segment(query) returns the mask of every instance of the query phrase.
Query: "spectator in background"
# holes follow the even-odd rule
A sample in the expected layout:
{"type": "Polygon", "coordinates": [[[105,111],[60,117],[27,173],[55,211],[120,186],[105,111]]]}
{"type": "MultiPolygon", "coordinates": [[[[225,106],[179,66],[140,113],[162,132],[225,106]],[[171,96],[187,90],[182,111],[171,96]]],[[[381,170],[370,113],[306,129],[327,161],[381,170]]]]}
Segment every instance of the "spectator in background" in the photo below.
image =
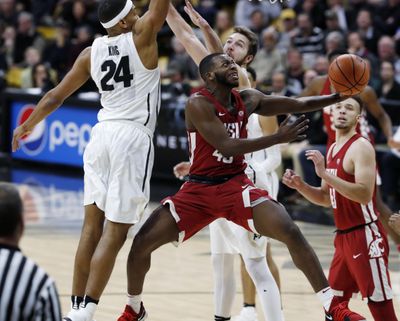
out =
{"type": "Polygon", "coordinates": [[[344,34],[344,30],[340,25],[338,17],[338,15],[335,11],[331,10],[326,10],[328,11],[325,11],[326,24],[326,28],[322,31],[324,31],[325,38],[330,32],[335,31],[340,32],[343,36],[344,34]]]}
{"type": "Polygon", "coordinates": [[[53,80],[54,76],[54,70],[53,73],[53,77],[51,74],[52,72],[48,65],[43,63],[38,63],[33,66],[31,70],[32,82],[32,88],[40,88],[42,92],[46,92],[55,87],[55,84],[53,80]]]}
{"type": "Polygon", "coordinates": [[[23,88],[32,88],[32,70],[33,66],[41,62],[42,58],[40,53],[37,49],[33,47],[28,47],[25,53],[25,58],[22,64],[23,68],[22,72],[21,73],[21,82],[20,87],[23,88]]]}
{"type": "Polygon", "coordinates": [[[300,13],[297,18],[298,29],[298,33],[294,36],[293,41],[293,45],[299,50],[303,57],[304,61],[304,65],[306,69],[310,68],[312,66],[313,62],[318,54],[322,54],[324,50],[324,46],[323,42],[324,36],[322,30],[319,28],[314,26],[311,16],[305,13],[300,13]]]}
{"type": "Polygon", "coordinates": [[[377,42],[381,35],[378,29],[374,27],[371,12],[366,9],[361,9],[357,16],[356,22],[357,26],[356,25],[356,30],[360,35],[364,41],[366,47],[371,53],[376,54],[377,52],[377,42]]]}
{"type": "Polygon", "coordinates": [[[28,47],[34,47],[40,52],[42,51],[45,45],[44,39],[40,36],[36,30],[33,21],[33,17],[31,13],[25,12],[21,12],[18,17],[18,24],[16,37],[14,49],[14,63],[18,64],[23,61],[25,52],[28,47]]]}
{"type": "Polygon", "coordinates": [[[14,27],[12,26],[7,26],[2,34],[2,49],[5,56],[5,59],[7,63],[7,66],[10,67],[14,64],[14,55],[16,36],[16,31],[14,27]]]}
{"type": "Polygon", "coordinates": [[[307,87],[314,78],[316,78],[319,74],[313,69],[307,69],[309,70],[305,71],[303,79],[304,86],[307,87]]]}
{"type": "Polygon", "coordinates": [[[56,22],[55,31],[55,37],[54,41],[50,42],[45,49],[43,56],[43,60],[49,62],[52,69],[54,69],[57,73],[57,77],[58,83],[62,79],[69,70],[68,62],[67,58],[71,50],[71,33],[69,24],[64,21],[60,20],[56,22]]]}
{"type": "Polygon", "coordinates": [[[390,36],[394,36],[399,28],[400,16],[400,0],[388,0],[381,4],[381,5],[378,9],[376,17],[378,18],[377,24],[381,31],[385,34],[390,36]]]}
{"type": "Polygon", "coordinates": [[[292,9],[288,8],[283,10],[282,11],[278,21],[276,25],[279,32],[279,38],[278,42],[277,47],[283,54],[287,53],[292,43],[292,39],[297,32],[296,23],[296,12],[292,9]]]}
{"type": "Polygon", "coordinates": [[[393,99],[399,101],[399,112],[400,110],[400,84],[396,81],[395,76],[394,64],[390,61],[383,61],[381,64],[380,69],[381,87],[377,90],[377,94],[379,98],[393,99]]]}
{"type": "Polygon", "coordinates": [[[303,81],[305,69],[303,65],[303,58],[301,53],[297,48],[293,48],[288,51],[287,56],[287,79],[288,87],[293,94],[297,95],[301,92],[304,87],[303,81]]]}
{"type": "Polygon", "coordinates": [[[279,17],[281,10],[281,8],[278,3],[272,3],[268,1],[258,1],[238,0],[235,10],[235,25],[240,26],[245,26],[251,29],[252,25],[251,17],[253,13],[257,10],[261,12],[265,23],[267,26],[270,22],[270,20],[279,17]]]}
{"type": "Polygon", "coordinates": [[[258,41],[261,42],[260,36],[262,32],[268,25],[268,21],[262,11],[257,9],[253,11],[250,17],[250,30],[257,34],[259,38],[258,41]]]}
{"type": "MultiPolygon", "coordinates": [[[[287,86],[287,81],[286,76],[283,72],[279,71],[275,71],[273,74],[272,78],[271,95],[283,96],[290,97],[294,96],[294,95],[287,86]]],[[[284,116],[282,120],[285,118],[284,116]]]]}
{"type": "Polygon", "coordinates": [[[18,17],[18,13],[17,13],[15,0],[1,0],[0,3],[0,20],[5,22],[7,25],[12,26],[16,25],[18,17]]]}
{"type": "Polygon", "coordinates": [[[329,10],[326,11],[325,16],[327,19],[326,24],[326,28],[327,26],[329,30],[328,23],[328,17],[330,17],[334,19],[336,19],[338,28],[341,32],[345,32],[348,30],[348,26],[347,22],[346,13],[343,2],[343,0],[328,0],[328,2],[329,10]],[[327,16],[326,12],[330,13],[332,13],[327,16]],[[334,15],[331,14],[333,13],[334,15]]]}
{"type": "Polygon", "coordinates": [[[278,38],[278,34],[274,28],[268,28],[263,30],[262,35],[262,42],[263,46],[262,50],[259,50],[253,62],[252,61],[252,66],[257,72],[257,84],[262,86],[265,85],[270,85],[273,73],[279,71],[284,71],[284,65],[280,51],[276,47],[277,42],[278,38]]]}
{"type": "Polygon", "coordinates": [[[85,48],[91,45],[94,39],[93,31],[91,27],[88,25],[84,25],[75,30],[75,36],[72,42],[69,53],[68,54],[68,69],[69,69],[73,66],[74,62],[79,55],[82,51],[85,48]]]}
{"type": "Polygon", "coordinates": [[[325,43],[325,50],[326,54],[328,54],[334,51],[340,50],[344,50],[346,48],[345,44],[345,40],[344,36],[341,32],[337,31],[332,31],[326,36],[325,43]]]}
{"type": "Polygon", "coordinates": [[[321,28],[325,28],[325,19],[323,15],[320,13],[325,12],[326,8],[326,6],[325,1],[311,0],[305,0],[303,1],[298,1],[294,9],[298,14],[303,13],[309,16],[314,18],[314,25],[317,27],[321,28]]]}
{"type": "Polygon", "coordinates": [[[391,37],[387,36],[383,36],[379,39],[378,46],[378,58],[381,62],[384,61],[389,61],[393,64],[395,72],[395,77],[396,81],[400,83],[400,60],[395,50],[395,43],[393,39],[391,37]]]}
{"type": "Polygon", "coordinates": [[[40,267],[29,258],[22,254],[19,245],[24,230],[23,211],[23,205],[19,194],[15,187],[8,183],[0,183],[0,258],[2,262],[8,262],[0,265],[0,274],[2,278],[0,285],[0,315],[3,316],[2,320],[13,321],[26,321],[30,320],[41,321],[61,321],[61,309],[58,294],[55,283],[51,277],[40,267]]]}
{"type": "Polygon", "coordinates": [[[349,8],[348,8],[346,13],[348,26],[349,26],[349,30],[356,30],[357,28],[357,18],[358,14],[361,10],[365,9],[371,12],[376,8],[366,0],[349,0],[349,8]]]}
{"type": "Polygon", "coordinates": [[[51,22],[51,17],[57,2],[57,0],[30,0],[31,4],[30,10],[29,10],[33,15],[34,19],[34,23],[37,25],[44,24],[51,22]]]}
{"type": "Polygon", "coordinates": [[[199,80],[198,68],[181,43],[174,35],[171,40],[173,52],[170,58],[167,69],[171,65],[175,64],[182,67],[182,71],[185,79],[195,80],[199,80]]]}
{"type": "Polygon", "coordinates": [[[197,4],[196,9],[203,18],[211,25],[213,25],[215,21],[217,14],[218,10],[216,9],[215,2],[214,0],[199,0],[198,5],[197,4]]]}
{"type": "Polygon", "coordinates": [[[220,39],[222,43],[225,43],[230,35],[234,32],[233,27],[233,21],[231,16],[228,11],[224,10],[221,10],[217,13],[215,25],[215,30],[220,39]]]}
{"type": "MultiPolygon", "coordinates": [[[[318,75],[325,75],[328,73],[329,65],[329,61],[326,55],[320,55],[315,59],[315,63],[313,65],[312,69],[308,69],[314,71],[318,75]]],[[[306,84],[303,85],[307,86],[306,84]]]]}
{"type": "MultiPolygon", "coordinates": [[[[393,209],[400,209],[400,188],[399,184],[400,180],[400,150],[395,151],[389,151],[384,153],[381,159],[380,165],[380,169],[382,181],[382,192],[389,207],[393,209]]],[[[399,234],[399,228],[395,231],[399,234]]]]}

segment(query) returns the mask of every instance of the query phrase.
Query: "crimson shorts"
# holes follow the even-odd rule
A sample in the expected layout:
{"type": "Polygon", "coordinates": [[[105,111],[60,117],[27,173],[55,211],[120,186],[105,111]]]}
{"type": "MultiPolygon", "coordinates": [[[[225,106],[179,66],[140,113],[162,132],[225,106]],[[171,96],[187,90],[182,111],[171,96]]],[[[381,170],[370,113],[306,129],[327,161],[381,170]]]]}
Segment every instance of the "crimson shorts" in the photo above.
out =
{"type": "Polygon", "coordinates": [[[392,299],[393,297],[390,282],[388,267],[389,246],[386,234],[380,222],[377,221],[369,225],[344,234],[337,234],[334,241],[335,247],[335,251],[329,274],[329,283],[335,295],[350,299],[356,293],[360,292],[363,298],[368,298],[375,302],[379,302],[392,299]]]}
{"type": "Polygon", "coordinates": [[[184,183],[179,191],[173,196],[168,197],[162,200],[163,205],[168,204],[171,212],[176,221],[180,231],[179,240],[180,242],[188,239],[200,230],[218,218],[225,218],[243,227],[252,232],[256,233],[253,222],[252,208],[262,202],[270,199],[267,191],[255,187],[251,180],[245,174],[241,174],[234,177],[226,182],[214,185],[190,182],[184,183]]]}

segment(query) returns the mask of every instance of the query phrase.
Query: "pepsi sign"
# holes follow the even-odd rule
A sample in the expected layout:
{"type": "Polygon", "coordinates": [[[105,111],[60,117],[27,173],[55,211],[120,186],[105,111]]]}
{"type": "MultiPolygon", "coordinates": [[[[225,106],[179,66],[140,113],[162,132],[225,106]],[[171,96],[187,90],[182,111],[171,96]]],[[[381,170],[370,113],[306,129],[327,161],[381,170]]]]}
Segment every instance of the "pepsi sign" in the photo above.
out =
{"type": "MultiPolygon", "coordinates": [[[[89,141],[92,127],[97,123],[97,110],[93,108],[86,108],[68,105],[63,105],[38,124],[30,134],[22,138],[20,142],[20,149],[12,154],[13,158],[39,162],[54,163],[73,166],[83,166],[83,161],[82,157],[85,148],[89,141]]],[[[34,110],[35,104],[15,101],[11,103],[11,136],[13,130],[24,122],[34,110]]]]}

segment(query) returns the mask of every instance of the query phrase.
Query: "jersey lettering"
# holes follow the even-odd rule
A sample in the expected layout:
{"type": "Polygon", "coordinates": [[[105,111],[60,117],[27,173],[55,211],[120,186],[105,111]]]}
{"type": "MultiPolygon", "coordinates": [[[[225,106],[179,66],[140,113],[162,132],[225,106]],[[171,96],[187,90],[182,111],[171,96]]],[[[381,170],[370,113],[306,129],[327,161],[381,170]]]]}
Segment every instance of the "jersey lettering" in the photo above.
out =
{"type": "Polygon", "coordinates": [[[118,65],[112,60],[105,60],[101,66],[101,71],[106,72],[106,73],[101,80],[101,86],[103,91],[109,91],[114,90],[114,85],[108,83],[112,78],[116,83],[123,82],[125,88],[131,86],[131,82],[134,77],[130,70],[129,65],[129,56],[122,56],[118,65]]]}
{"type": "MultiPolygon", "coordinates": [[[[329,192],[332,208],[335,209],[337,208],[336,196],[336,192],[335,189],[331,188],[329,188],[329,192]]],[[[327,168],[327,172],[335,176],[337,176],[337,169],[327,168]]]]}
{"type": "Polygon", "coordinates": [[[108,46],[109,54],[111,56],[115,56],[120,54],[118,48],[118,46],[108,46]]]}

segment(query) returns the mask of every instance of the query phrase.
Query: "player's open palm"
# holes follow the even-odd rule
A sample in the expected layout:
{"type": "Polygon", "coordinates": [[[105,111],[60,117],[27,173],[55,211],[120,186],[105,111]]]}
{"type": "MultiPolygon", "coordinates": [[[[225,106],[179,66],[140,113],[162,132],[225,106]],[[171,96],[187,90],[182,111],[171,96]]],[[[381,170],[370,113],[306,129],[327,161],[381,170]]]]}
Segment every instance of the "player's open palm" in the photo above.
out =
{"type": "Polygon", "coordinates": [[[305,118],[305,115],[301,115],[300,117],[296,119],[297,120],[290,124],[289,123],[290,116],[287,116],[285,120],[280,124],[277,134],[279,137],[281,143],[286,143],[297,140],[301,140],[305,138],[306,138],[305,132],[308,128],[308,126],[309,120],[305,118]]]}
{"type": "Polygon", "coordinates": [[[30,134],[31,132],[31,130],[27,129],[26,126],[23,125],[16,127],[13,133],[12,146],[12,151],[15,152],[18,148],[19,150],[19,141],[25,136],[30,134]]]}
{"type": "Polygon", "coordinates": [[[185,11],[188,15],[193,23],[194,24],[198,27],[200,28],[204,26],[208,26],[208,22],[194,9],[190,1],[189,0],[185,0],[185,5],[184,9],[185,11]]]}
{"type": "Polygon", "coordinates": [[[282,178],[282,183],[289,187],[293,189],[298,189],[296,188],[300,187],[303,182],[302,178],[298,175],[291,169],[286,169],[286,170],[282,178]]]}
{"type": "Polygon", "coordinates": [[[315,168],[316,174],[320,177],[322,176],[325,171],[325,159],[321,152],[317,150],[307,150],[305,153],[307,159],[313,161],[315,168]]]}

